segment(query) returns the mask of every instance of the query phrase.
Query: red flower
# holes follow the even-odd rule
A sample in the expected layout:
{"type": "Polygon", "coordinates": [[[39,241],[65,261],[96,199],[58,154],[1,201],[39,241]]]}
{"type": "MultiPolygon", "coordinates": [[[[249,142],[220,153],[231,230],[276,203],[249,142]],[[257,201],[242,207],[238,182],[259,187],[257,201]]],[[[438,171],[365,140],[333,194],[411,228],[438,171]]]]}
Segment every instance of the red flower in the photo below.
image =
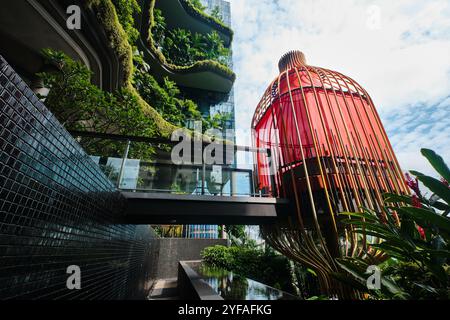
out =
{"type": "Polygon", "coordinates": [[[426,237],[424,229],[418,225],[416,225],[416,227],[419,233],[421,238],[423,239],[421,240],[426,240],[426,237]]]}
{"type": "Polygon", "coordinates": [[[411,202],[413,206],[417,208],[421,208],[422,207],[421,203],[419,199],[416,195],[413,195],[411,199],[411,202]]]}
{"type": "Polygon", "coordinates": [[[418,195],[420,195],[420,191],[418,181],[417,177],[416,179],[415,177],[414,181],[408,173],[405,173],[406,180],[406,184],[418,195]]]}
{"type": "Polygon", "coordinates": [[[443,178],[441,176],[441,179],[440,179],[443,184],[448,187],[449,186],[449,182],[443,178]]]}

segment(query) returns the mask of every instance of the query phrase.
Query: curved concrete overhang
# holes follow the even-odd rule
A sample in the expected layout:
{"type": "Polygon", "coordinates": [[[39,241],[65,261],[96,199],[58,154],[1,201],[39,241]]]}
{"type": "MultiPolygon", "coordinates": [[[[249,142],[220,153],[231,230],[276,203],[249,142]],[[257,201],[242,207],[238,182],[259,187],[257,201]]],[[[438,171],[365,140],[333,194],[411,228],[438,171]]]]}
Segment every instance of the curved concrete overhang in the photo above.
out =
{"type": "MultiPolygon", "coordinates": [[[[143,52],[145,60],[150,66],[152,75],[160,80],[166,77],[176,82],[179,86],[217,92],[226,93],[230,92],[234,82],[235,74],[228,74],[216,67],[212,66],[215,63],[211,61],[204,61],[198,62],[191,66],[184,67],[174,66],[167,63],[160,52],[152,45],[151,34],[149,34],[151,18],[150,11],[151,6],[155,0],[140,0],[142,11],[136,18],[136,23],[141,35],[138,44],[139,50],[143,52]]],[[[216,30],[229,43],[232,36],[218,30],[207,21],[193,15],[184,9],[183,0],[156,0],[155,6],[162,10],[167,22],[169,28],[185,28],[195,32],[207,33],[216,30]]]]}
{"type": "Polygon", "coordinates": [[[104,90],[113,91],[121,86],[122,72],[118,59],[115,54],[109,47],[107,38],[93,13],[88,10],[83,10],[84,6],[83,1],[73,0],[47,0],[43,1],[33,0],[19,0],[2,3],[2,10],[0,10],[0,40],[2,44],[0,52],[28,81],[33,81],[36,73],[42,71],[44,62],[40,53],[43,48],[50,48],[62,51],[70,57],[85,64],[93,73],[92,82],[104,90]],[[66,25],[68,14],[66,13],[67,7],[74,4],[80,6],[82,15],[81,30],[69,30],[66,25]]]}

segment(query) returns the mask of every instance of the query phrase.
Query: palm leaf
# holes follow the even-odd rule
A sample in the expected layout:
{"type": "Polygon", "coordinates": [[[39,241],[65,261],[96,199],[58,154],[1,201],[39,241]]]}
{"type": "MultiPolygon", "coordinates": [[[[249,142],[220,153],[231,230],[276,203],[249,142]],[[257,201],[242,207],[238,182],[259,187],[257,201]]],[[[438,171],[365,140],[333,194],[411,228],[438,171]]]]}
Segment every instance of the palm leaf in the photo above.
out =
{"type": "Polygon", "coordinates": [[[446,180],[450,182],[450,170],[447,165],[444,161],[442,157],[437,154],[433,151],[432,150],[423,148],[421,151],[422,155],[427,158],[427,159],[436,171],[446,180]]]}
{"type": "Polygon", "coordinates": [[[420,225],[423,227],[431,227],[435,226],[443,230],[448,233],[450,232],[450,219],[422,208],[408,207],[402,207],[398,208],[399,212],[400,212],[410,217],[420,225]]]}
{"type": "Polygon", "coordinates": [[[418,180],[419,180],[434,193],[441,198],[447,203],[450,203],[450,188],[442,183],[442,182],[434,178],[425,175],[419,172],[415,171],[410,171],[412,174],[416,176],[418,180]]]}
{"type": "Polygon", "coordinates": [[[385,202],[395,202],[393,203],[401,202],[411,204],[411,198],[410,196],[394,194],[395,193],[384,193],[383,196],[385,202]]]}

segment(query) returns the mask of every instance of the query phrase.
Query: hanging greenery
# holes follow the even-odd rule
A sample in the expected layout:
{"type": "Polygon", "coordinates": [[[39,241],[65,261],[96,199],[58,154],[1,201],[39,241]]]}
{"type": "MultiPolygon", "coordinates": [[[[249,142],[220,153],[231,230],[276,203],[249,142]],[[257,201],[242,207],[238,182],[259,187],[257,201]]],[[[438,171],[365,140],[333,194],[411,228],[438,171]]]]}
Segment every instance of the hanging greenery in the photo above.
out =
{"type": "MultiPolygon", "coordinates": [[[[161,50],[165,34],[166,24],[161,12],[155,8],[155,0],[150,1],[149,15],[150,16],[147,32],[144,37],[147,39],[147,44],[148,48],[159,61],[163,65],[172,72],[177,73],[188,73],[206,71],[213,72],[234,82],[236,78],[236,76],[230,68],[222,63],[212,60],[199,60],[189,65],[179,65],[169,62],[161,50]],[[154,35],[154,29],[156,32],[154,35]]],[[[195,12],[195,16],[205,21],[210,21],[205,18],[207,17],[215,21],[215,19],[192,6],[188,0],[179,1],[190,13],[195,12]]],[[[232,31],[228,27],[219,25],[215,22],[211,24],[218,30],[232,36],[232,31]]]]}
{"type": "Polygon", "coordinates": [[[137,0],[112,0],[116,10],[119,21],[127,35],[129,43],[133,45],[135,44],[140,35],[138,30],[135,27],[134,15],[141,12],[141,8],[137,0]]]}
{"type": "Polygon", "coordinates": [[[137,101],[136,97],[127,88],[123,88],[113,93],[103,91],[91,83],[91,72],[84,64],[73,60],[63,53],[50,49],[43,49],[42,54],[47,64],[56,67],[54,72],[44,72],[39,74],[43,81],[45,86],[51,90],[45,100],[46,104],[64,126],[68,129],[134,135],[154,136],[156,128],[153,119],[145,116],[137,101]]]}
{"type": "Polygon", "coordinates": [[[206,9],[206,7],[202,5],[202,4],[200,0],[189,0],[189,1],[195,8],[200,10],[202,11],[206,9]]]}
{"type": "Polygon", "coordinates": [[[176,65],[187,66],[192,65],[197,61],[211,60],[226,65],[230,56],[230,50],[226,48],[222,39],[215,30],[207,34],[193,33],[188,30],[179,28],[168,30],[164,18],[160,9],[153,10],[154,17],[153,36],[156,45],[169,62],[176,65]]]}

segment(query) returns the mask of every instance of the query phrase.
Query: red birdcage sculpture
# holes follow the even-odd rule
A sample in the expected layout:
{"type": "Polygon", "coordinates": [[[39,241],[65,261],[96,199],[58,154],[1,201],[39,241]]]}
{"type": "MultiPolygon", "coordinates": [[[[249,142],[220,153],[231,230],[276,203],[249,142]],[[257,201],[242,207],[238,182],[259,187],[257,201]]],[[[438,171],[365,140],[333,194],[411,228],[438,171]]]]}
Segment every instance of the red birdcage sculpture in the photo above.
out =
{"type": "Polygon", "coordinates": [[[279,62],[280,73],[266,90],[256,109],[252,122],[254,133],[253,139],[255,147],[271,149],[270,164],[264,154],[257,154],[258,184],[278,196],[292,199],[296,206],[296,219],[297,227],[307,233],[312,234],[329,250],[322,255],[339,256],[355,256],[361,252],[361,241],[367,241],[349,234],[345,228],[339,224],[337,213],[345,211],[356,212],[365,207],[380,211],[383,203],[382,194],[386,191],[401,194],[408,193],[400,167],[373,103],[366,91],[352,79],[338,72],[307,65],[303,53],[299,51],[293,51],[284,55],[279,62]]]}

